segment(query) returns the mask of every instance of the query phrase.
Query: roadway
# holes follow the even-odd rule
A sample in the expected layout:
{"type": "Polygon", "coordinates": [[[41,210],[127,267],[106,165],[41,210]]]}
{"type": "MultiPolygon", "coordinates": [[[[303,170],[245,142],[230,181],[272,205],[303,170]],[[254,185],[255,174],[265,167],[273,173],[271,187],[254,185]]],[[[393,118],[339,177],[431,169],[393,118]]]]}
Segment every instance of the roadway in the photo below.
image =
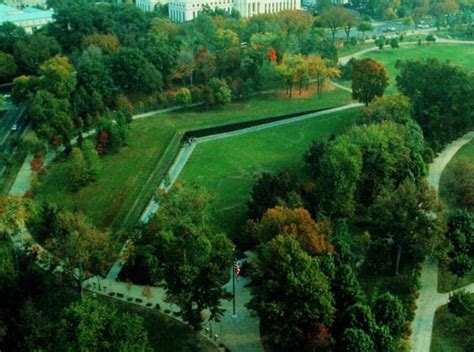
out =
{"type": "MultiPolygon", "coordinates": [[[[12,145],[11,141],[13,137],[22,135],[27,128],[26,113],[25,115],[26,108],[23,106],[16,106],[12,104],[7,105],[9,108],[5,114],[0,118],[0,154],[9,155],[7,154],[13,155],[16,151],[16,146],[12,145]],[[13,125],[17,125],[17,130],[12,130],[13,125]]],[[[7,166],[4,162],[3,158],[0,158],[0,176],[2,176],[5,171],[7,166]]]]}

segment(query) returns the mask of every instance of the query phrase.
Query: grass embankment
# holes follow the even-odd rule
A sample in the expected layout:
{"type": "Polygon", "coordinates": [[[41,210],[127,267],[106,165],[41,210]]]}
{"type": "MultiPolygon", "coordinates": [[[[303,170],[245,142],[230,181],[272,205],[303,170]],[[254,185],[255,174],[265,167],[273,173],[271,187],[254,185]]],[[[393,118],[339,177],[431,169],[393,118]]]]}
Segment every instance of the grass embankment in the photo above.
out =
{"type": "MultiPolygon", "coordinates": [[[[474,141],[472,141],[460,149],[446,167],[441,176],[439,191],[440,197],[448,209],[455,209],[458,207],[448,189],[447,185],[454,176],[453,171],[454,165],[459,161],[463,159],[468,159],[474,162],[474,141]]],[[[451,273],[445,265],[440,265],[439,268],[438,292],[448,292],[474,282],[474,268],[457,282],[456,276],[451,273]]]]}
{"type": "Polygon", "coordinates": [[[430,350],[432,352],[465,352],[472,351],[474,347],[473,330],[473,322],[467,317],[463,318],[457,316],[449,311],[447,305],[441,307],[436,311],[434,320],[433,333],[430,350]]]}
{"type": "Polygon", "coordinates": [[[302,172],[303,161],[302,156],[313,140],[322,139],[341,132],[348,126],[352,125],[359,113],[358,108],[345,111],[321,116],[306,120],[234,137],[212,141],[198,145],[181,175],[179,180],[189,183],[196,183],[207,189],[215,198],[212,205],[216,215],[218,228],[226,232],[233,238],[241,225],[245,222],[247,209],[246,205],[251,188],[262,172],[275,172],[284,168],[288,168],[298,172],[302,172]]]}
{"type": "MultiPolygon", "coordinates": [[[[313,95],[299,97],[296,91],[292,100],[281,94],[263,95],[246,100],[233,103],[224,108],[209,110],[197,109],[157,115],[131,122],[127,148],[123,148],[118,154],[102,157],[102,169],[96,182],[85,187],[75,194],[68,190],[67,162],[60,158],[50,166],[38,190],[38,199],[52,201],[64,208],[81,210],[96,225],[103,228],[120,226],[129,209],[131,209],[142,189],[176,132],[268,117],[288,113],[342,105],[350,101],[350,93],[339,90],[324,92],[322,98],[313,95]]],[[[148,198],[157,186],[158,182],[150,185],[148,190],[142,193],[148,198]]],[[[140,211],[136,211],[130,223],[137,221],[140,211]]]]}
{"type": "Polygon", "coordinates": [[[196,334],[186,325],[158,311],[151,310],[135,305],[108,298],[103,296],[96,297],[111,305],[115,305],[117,309],[125,313],[135,314],[143,318],[145,327],[148,332],[148,339],[154,351],[165,352],[183,352],[188,351],[211,352],[217,352],[218,350],[212,343],[202,336],[198,334],[200,348],[196,349],[193,347],[196,340],[196,334]]]}
{"type": "MultiPolygon", "coordinates": [[[[397,91],[395,79],[397,72],[395,65],[397,60],[417,59],[436,58],[441,61],[450,61],[467,69],[473,71],[474,69],[474,45],[464,44],[449,44],[437,43],[429,45],[424,43],[420,46],[416,45],[418,44],[403,46],[397,49],[391,49],[388,45],[384,49],[370,52],[359,57],[360,59],[367,58],[372,58],[384,64],[389,74],[389,86],[386,91],[386,94],[392,94],[397,91]]],[[[341,81],[341,84],[350,87],[352,81],[341,81]]]]}

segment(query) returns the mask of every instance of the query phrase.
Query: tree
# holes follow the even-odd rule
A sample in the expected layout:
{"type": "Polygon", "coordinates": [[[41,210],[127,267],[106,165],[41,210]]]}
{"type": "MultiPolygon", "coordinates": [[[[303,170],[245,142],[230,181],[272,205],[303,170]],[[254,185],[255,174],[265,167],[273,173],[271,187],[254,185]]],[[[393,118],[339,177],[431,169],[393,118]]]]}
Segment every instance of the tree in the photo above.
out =
{"type": "Polygon", "coordinates": [[[443,228],[440,213],[440,206],[434,195],[425,182],[421,181],[416,184],[406,179],[397,189],[386,188],[381,191],[370,210],[370,214],[376,236],[389,239],[395,255],[395,274],[398,275],[403,252],[417,262],[422,261],[442,240],[443,228]]]}
{"type": "Polygon", "coordinates": [[[122,48],[111,58],[111,70],[113,79],[116,85],[125,93],[138,93],[149,94],[157,92],[161,90],[163,85],[161,73],[148,61],[140,50],[128,48],[122,48]]]}
{"type": "Polygon", "coordinates": [[[344,313],[344,320],[343,324],[346,328],[359,329],[365,332],[369,336],[373,336],[377,326],[374,315],[371,309],[368,305],[361,303],[356,303],[348,308],[344,313]]]}
{"type": "Polygon", "coordinates": [[[446,143],[471,130],[474,119],[474,82],[472,75],[459,67],[433,59],[417,60],[397,61],[396,66],[399,70],[396,80],[401,93],[410,98],[413,105],[413,117],[421,127],[426,138],[434,150],[438,150],[446,143]],[[436,86],[432,81],[439,81],[444,83],[436,86]]]}
{"type": "Polygon", "coordinates": [[[474,313],[474,294],[467,292],[463,289],[456,291],[450,295],[448,304],[448,308],[450,312],[459,316],[464,316],[469,315],[474,313]]]}
{"type": "Polygon", "coordinates": [[[458,207],[467,209],[473,212],[474,210],[474,162],[464,157],[453,165],[452,175],[448,179],[447,185],[446,185],[450,195],[458,207]]]}
{"type": "Polygon", "coordinates": [[[33,130],[34,130],[39,137],[56,147],[69,143],[72,135],[74,126],[71,117],[69,102],[65,99],[58,99],[51,93],[40,89],[34,96],[29,107],[29,114],[33,130]]]}
{"type": "Polygon", "coordinates": [[[88,49],[91,45],[97,47],[101,49],[103,53],[107,54],[111,54],[116,53],[120,46],[120,43],[118,39],[115,35],[95,33],[90,35],[83,38],[82,45],[83,49],[88,49]]]}
{"type": "Polygon", "coordinates": [[[19,197],[13,196],[8,196],[2,195],[0,198],[0,237],[11,235],[16,233],[21,229],[25,227],[25,223],[28,218],[28,213],[26,204],[24,200],[19,197]]]}
{"type": "Polygon", "coordinates": [[[268,210],[264,213],[261,220],[253,225],[252,231],[257,243],[264,243],[269,241],[278,235],[291,236],[297,240],[300,244],[302,249],[312,256],[331,254],[333,252],[333,248],[328,239],[331,233],[331,228],[330,223],[326,222],[315,223],[308,211],[302,208],[290,209],[282,207],[277,207],[268,210]]]}
{"type": "Polygon", "coordinates": [[[346,41],[349,41],[350,39],[350,32],[353,27],[357,25],[358,20],[356,16],[351,12],[350,12],[347,10],[345,10],[343,18],[344,24],[344,29],[346,36],[346,41]]]}
{"type": "Polygon", "coordinates": [[[357,26],[357,30],[363,34],[364,36],[365,32],[369,32],[373,30],[373,27],[371,23],[370,22],[362,21],[357,26]]]}
{"type": "Polygon", "coordinates": [[[328,147],[321,160],[320,165],[321,174],[317,180],[316,190],[319,200],[319,206],[323,212],[331,216],[338,217],[349,217],[353,215],[355,210],[355,195],[358,183],[361,177],[362,165],[362,155],[359,148],[353,144],[344,142],[342,143],[333,143],[328,147]]]}
{"type": "Polygon", "coordinates": [[[340,7],[333,6],[328,8],[327,8],[322,11],[319,17],[319,21],[320,25],[330,30],[332,35],[332,41],[334,45],[336,38],[336,34],[340,29],[346,25],[346,21],[347,11],[340,7]]]}
{"type": "Polygon", "coordinates": [[[62,56],[54,56],[54,57],[46,61],[40,66],[39,71],[41,75],[41,84],[45,90],[53,94],[56,98],[63,99],[68,99],[75,88],[76,82],[74,71],[74,67],[69,62],[69,58],[62,56]]]}
{"type": "Polygon", "coordinates": [[[412,106],[409,98],[400,94],[395,94],[395,95],[376,97],[368,106],[363,109],[363,123],[379,123],[385,121],[392,121],[398,123],[405,124],[412,121],[412,106]]]}
{"type": "Polygon", "coordinates": [[[70,278],[75,281],[82,297],[82,281],[89,276],[94,274],[104,276],[111,265],[118,257],[109,235],[96,229],[88,224],[83,214],[77,213],[64,212],[58,215],[59,226],[60,231],[47,241],[46,246],[61,262],[61,265],[70,278]]]}
{"type": "Polygon", "coordinates": [[[308,69],[308,74],[309,78],[316,81],[317,89],[318,94],[321,94],[324,84],[326,84],[329,79],[336,78],[340,76],[340,72],[337,68],[329,66],[326,61],[319,56],[313,56],[307,59],[308,69]]]}
{"type": "Polygon", "coordinates": [[[271,241],[259,247],[257,255],[253,264],[254,269],[253,273],[254,285],[251,289],[253,294],[249,307],[257,312],[262,322],[268,329],[272,341],[279,349],[292,350],[302,350],[309,343],[308,338],[323,326],[330,326],[334,312],[333,298],[329,288],[328,280],[319,267],[318,260],[305,253],[297,241],[291,237],[285,236],[278,236],[271,241]]]}
{"type": "Polygon", "coordinates": [[[407,322],[406,313],[404,308],[399,298],[393,295],[389,292],[387,292],[377,297],[377,298],[374,304],[373,310],[375,317],[376,322],[380,325],[387,326],[391,335],[396,336],[400,336],[406,329],[407,322]]]}
{"type": "Polygon", "coordinates": [[[367,106],[375,97],[382,96],[388,84],[387,72],[384,65],[372,59],[368,58],[367,59],[357,60],[353,65],[352,90],[352,97],[361,101],[367,106]]]}
{"type": "Polygon", "coordinates": [[[177,305],[180,309],[178,315],[196,331],[200,330],[205,317],[203,311],[210,310],[209,320],[218,320],[223,311],[220,307],[221,299],[228,299],[229,295],[223,287],[222,279],[231,267],[234,249],[232,244],[224,234],[216,233],[209,225],[209,197],[199,187],[190,187],[186,188],[180,185],[175,185],[173,189],[160,197],[160,207],[155,218],[152,222],[149,236],[154,255],[157,258],[154,281],[164,281],[168,301],[177,305]]]}
{"type": "Polygon", "coordinates": [[[299,82],[303,82],[304,78],[307,73],[307,69],[306,67],[304,58],[300,55],[285,55],[280,64],[275,68],[287,86],[287,93],[290,99],[292,97],[292,93],[293,85],[299,82]]]}
{"type": "Polygon", "coordinates": [[[7,53],[0,51],[0,82],[9,82],[14,78],[17,71],[17,66],[15,60],[13,56],[7,53]]]}
{"type": "Polygon", "coordinates": [[[473,267],[472,259],[467,255],[463,253],[459,254],[457,254],[451,261],[449,265],[449,269],[452,273],[456,275],[456,286],[458,283],[460,278],[464,277],[473,267]]]}
{"type": "Polygon", "coordinates": [[[127,114],[123,111],[109,114],[109,115],[102,118],[97,125],[97,139],[96,142],[98,154],[112,154],[118,152],[122,147],[126,145],[126,141],[128,132],[127,119],[127,114]]]}
{"type": "Polygon", "coordinates": [[[37,34],[30,35],[16,42],[14,49],[14,57],[16,58],[20,71],[27,74],[36,74],[41,64],[50,58],[58,54],[60,50],[60,47],[54,38],[43,35],[45,34],[35,33],[37,34]]]}
{"type": "Polygon", "coordinates": [[[91,140],[86,140],[83,145],[82,150],[84,158],[85,164],[85,177],[87,180],[87,182],[92,182],[96,180],[101,167],[100,163],[100,159],[94,144],[91,140]]]}
{"type": "Polygon", "coordinates": [[[392,49],[400,48],[399,47],[399,43],[397,38],[392,38],[390,41],[390,45],[392,49]]]}
{"type": "Polygon", "coordinates": [[[265,212],[269,209],[288,200],[290,193],[295,193],[298,188],[298,180],[295,174],[287,170],[283,170],[275,175],[264,172],[254,184],[250,193],[250,199],[247,203],[248,211],[248,218],[255,220],[260,219],[265,212]]]}
{"type": "Polygon", "coordinates": [[[85,298],[84,299],[71,305],[66,311],[60,325],[58,333],[62,342],[62,347],[68,350],[85,351],[130,351],[151,352],[153,350],[148,340],[148,335],[144,325],[143,319],[137,315],[133,315],[126,313],[121,313],[114,305],[102,303],[99,299],[85,298]]]}
{"type": "Polygon", "coordinates": [[[232,99],[232,93],[225,80],[216,78],[212,78],[209,83],[209,87],[212,92],[212,101],[211,105],[213,104],[222,105],[226,105],[230,103],[232,99]]]}
{"type": "Polygon", "coordinates": [[[464,210],[456,210],[448,214],[447,221],[447,227],[446,238],[450,241],[449,245],[451,246],[453,254],[458,253],[465,253],[474,258],[474,217],[471,212],[464,210]]]}
{"type": "Polygon", "coordinates": [[[371,338],[367,333],[360,329],[354,328],[349,328],[344,331],[340,344],[340,351],[361,352],[374,352],[375,350],[374,344],[371,338]]]}
{"type": "Polygon", "coordinates": [[[178,90],[176,95],[173,102],[179,106],[187,107],[190,106],[192,102],[192,98],[190,90],[187,88],[183,87],[178,90]]]}

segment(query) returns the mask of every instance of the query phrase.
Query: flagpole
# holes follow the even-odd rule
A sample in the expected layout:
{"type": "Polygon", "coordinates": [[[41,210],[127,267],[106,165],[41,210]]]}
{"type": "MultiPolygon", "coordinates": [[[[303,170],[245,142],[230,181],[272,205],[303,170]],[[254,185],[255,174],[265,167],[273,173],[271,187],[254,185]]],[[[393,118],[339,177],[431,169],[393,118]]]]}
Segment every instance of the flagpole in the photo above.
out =
{"type": "Polygon", "coordinates": [[[235,291],[236,287],[235,280],[235,260],[232,267],[232,273],[233,273],[232,277],[233,285],[233,313],[232,317],[235,318],[236,318],[236,298],[235,291]]]}

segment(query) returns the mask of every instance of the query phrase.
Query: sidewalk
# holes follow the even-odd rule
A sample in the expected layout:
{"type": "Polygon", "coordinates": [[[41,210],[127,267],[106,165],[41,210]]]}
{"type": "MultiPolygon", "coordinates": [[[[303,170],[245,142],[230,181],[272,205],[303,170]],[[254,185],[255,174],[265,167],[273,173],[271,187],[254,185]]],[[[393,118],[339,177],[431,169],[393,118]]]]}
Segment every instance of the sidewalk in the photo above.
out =
{"type": "MultiPolygon", "coordinates": [[[[430,352],[435,311],[440,307],[448,303],[450,293],[438,294],[438,263],[427,259],[423,264],[420,280],[421,284],[420,295],[416,302],[417,308],[415,317],[413,321],[412,348],[412,352],[430,352]]],[[[470,132],[450,144],[438,155],[430,166],[428,178],[429,184],[435,189],[437,194],[441,176],[444,169],[455,154],[466,144],[474,139],[474,132],[470,132]]],[[[474,292],[474,283],[464,287],[469,292],[474,292]]]]}

